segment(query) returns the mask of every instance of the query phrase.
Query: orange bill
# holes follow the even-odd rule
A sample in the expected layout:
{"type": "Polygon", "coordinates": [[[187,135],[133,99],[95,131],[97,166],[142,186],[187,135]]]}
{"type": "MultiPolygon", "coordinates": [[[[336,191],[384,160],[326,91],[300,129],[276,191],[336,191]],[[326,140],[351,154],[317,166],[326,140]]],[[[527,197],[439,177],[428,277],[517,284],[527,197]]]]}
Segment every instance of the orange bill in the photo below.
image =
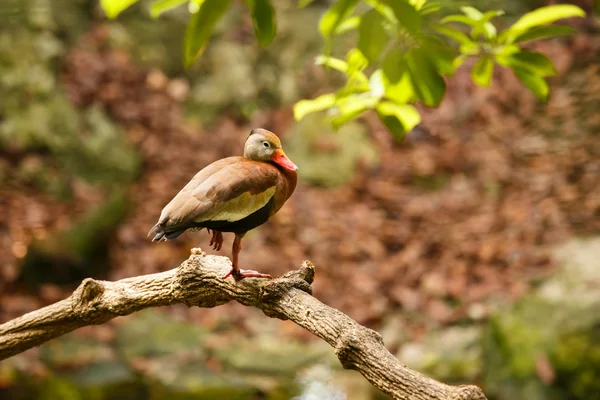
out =
{"type": "Polygon", "coordinates": [[[295,171],[299,168],[285,155],[284,151],[280,148],[276,150],[271,158],[272,161],[284,168],[291,171],[295,171]]]}

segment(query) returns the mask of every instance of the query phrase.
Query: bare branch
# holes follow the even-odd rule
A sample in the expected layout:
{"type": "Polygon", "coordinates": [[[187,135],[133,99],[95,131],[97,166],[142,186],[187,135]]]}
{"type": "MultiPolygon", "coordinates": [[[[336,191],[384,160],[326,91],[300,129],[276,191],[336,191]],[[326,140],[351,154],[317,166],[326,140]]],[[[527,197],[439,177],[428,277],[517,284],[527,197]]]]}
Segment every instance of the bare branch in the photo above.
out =
{"type": "Polygon", "coordinates": [[[377,332],[362,326],[341,312],[322,303],[310,295],[310,286],[314,277],[314,266],[306,260],[299,270],[293,271],[273,280],[246,279],[236,283],[232,278],[224,279],[220,278],[232,267],[227,257],[205,255],[200,249],[193,249],[191,257],[177,268],[165,272],[125,279],[114,282],[85,279],[69,298],[0,325],[0,361],[83,326],[103,323],[118,316],[127,315],[145,308],[183,303],[189,306],[213,307],[235,300],[247,306],[254,306],[260,309],[269,317],[290,320],[324,340],[333,347],[344,368],[357,370],[373,385],[394,399],[429,400],[486,400],[484,393],[477,386],[450,386],[431,379],[404,366],[385,348],[381,337],[377,332]]]}

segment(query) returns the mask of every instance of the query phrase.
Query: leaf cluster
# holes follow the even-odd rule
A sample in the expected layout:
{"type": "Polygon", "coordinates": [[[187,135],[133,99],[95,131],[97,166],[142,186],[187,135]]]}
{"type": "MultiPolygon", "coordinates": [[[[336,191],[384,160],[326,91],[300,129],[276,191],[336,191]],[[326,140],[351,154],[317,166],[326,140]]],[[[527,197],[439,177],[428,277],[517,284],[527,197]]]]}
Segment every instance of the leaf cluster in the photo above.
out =
{"type": "MultiPolygon", "coordinates": [[[[523,45],[532,41],[573,34],[572,27],[550,25],[560,19],[585,16],[584,10],[574,5],[560,4],[542,7],[525,14],[504,30],[500,30],[494,20],[505,13],[501,10],[481,11],[463,2],[443,0],[337,0],[323,14],[319,23],[319,31],[324,40],[323,54],[316,58],[315,63],[344,74],[347,83],[334,93],[323,94],[314,99],[300,101],[294,105],[294,117],[299,120],[309,113],[325,111],[334,127],[338,127],[370,110],[375,111],[382,122],[394,136],[401,138],[421,121],[420,114],[413,104],[419,103],[435,108],[442,100],[446,91],[446,80],[469,58],[476,59],[471,71],[472,81],[481,86],[489,86],[496,66],[511,69],[520,81],[540,100],[546,101],[549,94],[547,78],[556,74],[553,64],[544,54],[525,49],[523,45]],[[336,38],[353,32],[357,37],[355,46],[342,58],[332,56],[331,51],[336,38]]],[[[186,4],[191,15],[184,40],[184,62],[188,67],[200,57],[212,34],[215,26],[230,6],[231,0],[157,0],[151,5],[150,14],[157,19],[164,12],[186,4]]],[[[276,12],[271,0],[244,0],[252,18],[255,35],[261,46],[268,46],[274,39],[277,32],[276,12]]],[[[112,18],[139,0],[100,0],[107,15],[112,18]]],[[[314,0],[299,0],[298,7],[305,7],[314,0]]]]}

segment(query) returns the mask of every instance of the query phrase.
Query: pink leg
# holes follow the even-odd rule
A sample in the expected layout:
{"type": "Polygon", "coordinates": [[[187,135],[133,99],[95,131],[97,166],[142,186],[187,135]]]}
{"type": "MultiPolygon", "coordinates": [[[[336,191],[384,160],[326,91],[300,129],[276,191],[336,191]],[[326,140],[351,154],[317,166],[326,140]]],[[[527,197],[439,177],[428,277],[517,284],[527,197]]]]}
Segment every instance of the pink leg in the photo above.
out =
{"type": "Polygon", "coordinates": [[[239,268],[238,257],[239,253],[241,249],[241,240],[244,234],[237,234],[236,232],[232,250],[232,263],[233,265],[231,271],[222,278],[226,278],[232,275],[236,281],[243,279],[247,277],[255,277],[271,279],[271,275],[261,273],[253,270],[243,270],[239,268]]]}

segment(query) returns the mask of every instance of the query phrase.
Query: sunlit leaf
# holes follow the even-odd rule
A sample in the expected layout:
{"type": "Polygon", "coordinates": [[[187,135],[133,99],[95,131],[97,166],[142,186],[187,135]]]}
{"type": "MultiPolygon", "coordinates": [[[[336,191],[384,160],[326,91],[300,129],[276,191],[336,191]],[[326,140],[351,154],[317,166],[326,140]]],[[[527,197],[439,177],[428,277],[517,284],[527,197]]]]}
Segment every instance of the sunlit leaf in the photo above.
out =
{"type": "Polygon", "coordinates": [[[320,55],[315,58],[315,65],[323,65],[347,74],[348,70],[348,65],[346,61],[332,57],[323,55],[320,55]]]}
{"type": "Polygon", "coordinates": [[[574,17],[584,17],[585,13],[581,8],[574,5],[562,4],[552,5],[539,8],[525,14],[510,27],[510,31],[517,32],[521,32],[537,26],[547,25],[557,20],[574,17]]]}
{"type": "Polygon", "coordinates": [[[498,61],[503,65],[509,67],[515,67],[529,71],[529,72],[543,77],[556,75],[556,71],[550,59],[541,53],[525,51],[519,51],[502,57],[498,57],[498,61]]]}
{"type": "Polygon", "coordinates": [[[297,121],[302,119],[306,115],[311,113],[321,111],[330,108],[335,105],[336,99],[336,95],[332,93],[323,95],[311,100],[302,100],[298,102],[294,105],[294,116],[297,121]]]}
{"type": "Polygon", "coordinates": [[[453,60],[453,66],[455,70],[459,68],[469,56],[464,54],[462,54],[458,56],[453,60]]]}
{"type": "Polygon", "coordinates": [[[473,42],[469,43],[462,44],[459,48],[459,52],[463,55],[469,56],[470,55],[475,55],[479,53],[481,49],[477,43],[473,42]]]}
{"type": "Polygon", "coordinates": [[[487,87],[490,85],[493,73],[494,67],[494,61],[492,57],[488,56],[482,56],[476,63],[473,68],[471,73],[473,81],[477,84],[481,86],[487,87]]]}
{"type": "Polygon", "coordinates": [[[150,13],[151,17],[156,19],[163,13],[178,7],[188,2],[188,0],[158,0],[153,3],[150,8],[150,13]]]}
{"type": "Polygon", "coordinates": [[[547,83],[544,78],[538,75],[533,74],[526,70],[521,68],[515,67],[513,70],[518,78],[527,88],[531,90],[534,95],[539,99],[545,102],[547,100],[549,92],[549,87],[547,83]]]}
{"type": "Polygon", "coordinates": [[[327,38],[330,37],[340,23],[348,17],[358,2],[358,0],[339,0],[325,12],[321,18],[319,24],[319,30],[322,35],[327,38]]]}
{"type": "Polygon", "coordinates": [[[566,36],[575,33],[575,31],[572,27],[566,26],[542,26],[540,27],[536,27],[526,31],[516,36],[512,42],[515,43],[523,43],[528,41],[541,39],[560,36],[566,36]]]}
{"type": "Polygon", "coordinates": [[[464,33],[459,30],[442,25],[433,25],[433,29],[442,34],[462,44],[472,44],[476,46],[474,42],[464,33]]]}
{"type": "Polygon", "coordinates": [[[363,71],[369,64],[367,59],[360,49],[351,49],[346,56],[347,68],[347,72],[348,76],[352,76],[359,72],[363,71]]]}
{"type": "Polygon", "coordinates": [[[425,15],[431,14],[436,12],[442,9],[442,5],[438,3],[427,3],[419,10],[420,14],[424,16],[425,15]]]}
{"type": "Polygon", "coordinates": [[[374,71],[369,80],[369,85],[371,93],[373,97],[380,98],[384,96],[385,92],[385,85],[386,87],[385,77],[382,70],[378,69],[378,70],[374,71]]]}
{"type": "Polygon", "coordinates": [[[376,111],[380,119],[391,133],[398,139],[402,139],[404,137],[405,133],[411,130],[422,121],[419,113],[414,106],[405,104],[400,104],[384,101],[377,104],[376,111]]]}
{"type": "Polygon", "coordinates": [[[462,6],[464,7],[460,7],[460,9],[465,15],[471,19],[475,20],[479,20],[483,17],[483,13],[480,12],[480,11],[473,7],[469,6],[462,6]]]}
{"type": "Polygon", "coordinates": [[[385,97],[391,100],[396,103],[401,104],[407,103],[416,99],[416,95],[412,83],[409,72],[405,67],[402,71],[401,76],[398,82],[394,83],[387,83],[385,90],[385,97]]]}
{"type": "Polygon", "coordinates": [[[421,27],[422,21],[422,17],[414,6],[405,1],[401,0],[391,0],[388,4],[393,11],[395,16],[400,24],[410,33],[415,34],[419,32],[421,27]]]}
{"type": "Polygon", "coordinates": [[[108,18],[112,19],[117,17],[120,13],[132,5],[138,2],[140,0],[100,0],[100,3],[106,14],[108,18]]]}
{"type": "Polygon", "coordinates": [[[219,20],[225,13],[229,6],[231,0],[205,0],[201,5],[198,11],[194,14],[192,14],[186,29],[184,44],[184,60],[186,66],[190,66],[194,61],[200,57],[212,33],[215,26],[219,20]]]}
{"type": "MultiPolygon", "coordinates": [[[[350,82],[354,85],[361,84],[367,87],[365,90],[359,89],[362,91],[368,91],[368,79],[361,71],[367,65],[367,61],[357,48],[352,50],[348,53],[347,58],[353,64],[351,68],[348,62],[333,57],[321,55],[315,59],[315,64],[319,65],[323,65],[339,71],[352,78],[355,82],[350,82]]],[[[360,90],[350,86],[349,91],[360,90]]]]}
{"type": "Polygon", "coordinates": [[[275,37],[277,28],[276,21],[275,11],[270,1],[268,0],[247,0],[248,3],[251,9],[251,13],[255,34],[261,46],[265,46],[271,43],[275,37]]]}
{"type": "Polygon", "coordinates": [[[472,26],[476,26],[478,22],[478,21],[468,17],[464,15],[451,15],[444,18],[440,21],[444,24],[450,22],[457,22],[472,26]]]}
{"type": "Polygon", "coordinates": [[[484,22],[480,21],[479,24],[474,27],[471,34],[471,37],[476,38],[480,35],[484,36],[488,39],[493,39],[497,36],[497,31],[495,27],[492,23],[488,22],[484,22]]]}
{"type": "Polygon", "coordinates": [[[387,43],[389,39],[385,29],[383,25],[384,19],[376,10],[372,9],[362,16],[359,28],[359,32],[358,47],[370,63],[376,62],[387,43]]]}
{"type": "Polygon", "coordinates": [[[438,105],[444,96],[446,85],[444,80],[438,71],[436,65],[431,59],[427,52],[421,49],[412,49],[407,56],[407,63],[413,87],[418,97],[423,101],[425,105],[433,107],[438,105]]]}
{"type": "Polygon", "coordinates": [[[378,103],[378,99],[372,97],[368,92],[364,94],[353,95],[342,98],[338,98],[335,105],[336,112],[335,116],[331,119],[331,123],[336,129],[345,123],[356,118],[366,111],[375,107],[378,103]]]}
{"type": "Polygon", "coordinates": [[[495,17],[504,15],[506,13],[502,10],[492,10],[484,13],[481,19],[482,21],[486,21],[486,22],[490,21],[495,17]]]}
{"type": "Polygon", "coordinates": [[[512,44],[506,44],[508,45],[499,46],[495,47],[494,52],[496,56],[500,59],[502,59],[515,53],[522,51],[520,47],[516,45],[512,44]]]}
{"type": "Polygon", "coordinates": [[[360,16],[356,16],[348,18],[338,25],[338,26],[335,31],[336,35],[344,33],[355,29],[359,27],[361,20],[360,16]]]}
{"type": "Polygon", "coordinates": [[[427,1],[428,0],[408,0],[408,3],[412,5],[415,9],[419,10],[424,6],[427,1]]]}

